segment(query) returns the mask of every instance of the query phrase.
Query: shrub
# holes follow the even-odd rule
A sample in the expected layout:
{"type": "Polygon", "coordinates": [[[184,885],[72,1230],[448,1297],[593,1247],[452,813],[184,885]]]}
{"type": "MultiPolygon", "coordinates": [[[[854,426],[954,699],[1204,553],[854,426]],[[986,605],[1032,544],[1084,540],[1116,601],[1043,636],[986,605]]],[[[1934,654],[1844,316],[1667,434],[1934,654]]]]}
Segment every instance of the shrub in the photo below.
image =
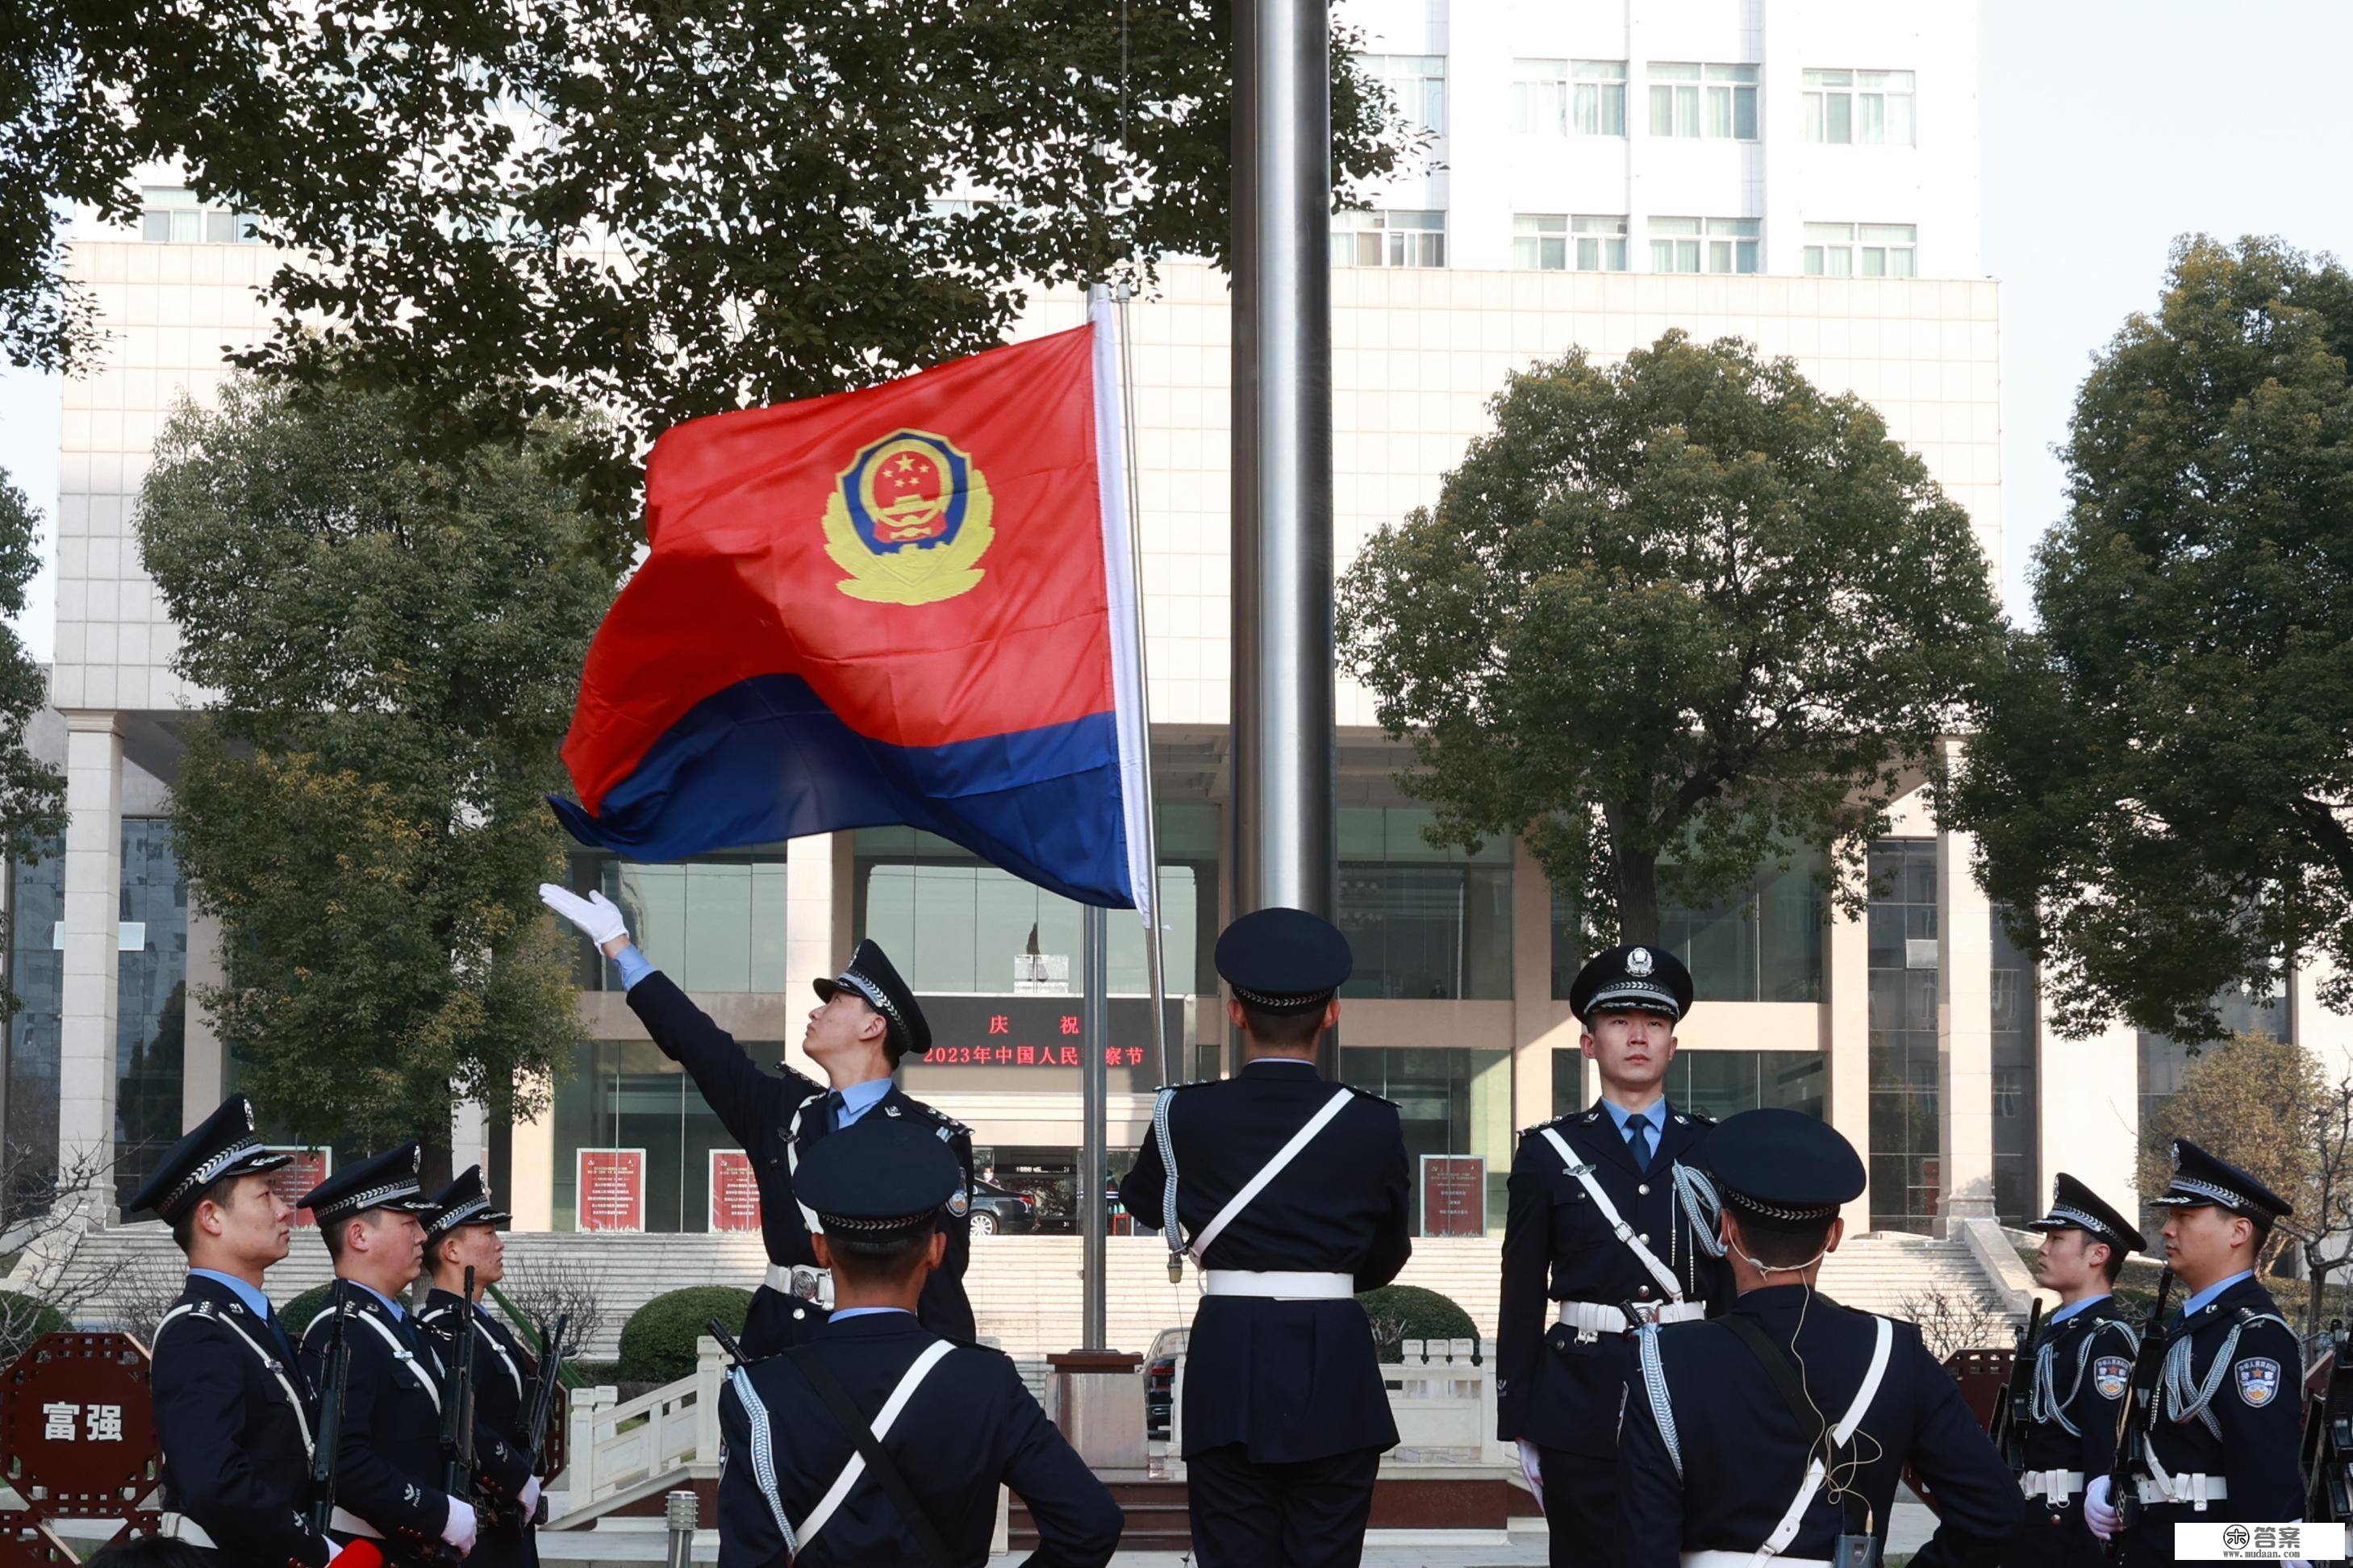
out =
{"type": "Polygon", "coordinates": [[[683,1289],[657,1295],[632,1314],[620,1334],[618,1373],[621,1380],[665,1383],[690,1375],[697,1363],[697,1340],[707,1332],[706,1322],[715,1317],[733,1332],[740,1335],[753,1294],[738,1287],[709,1286],[683,1289]]]}
{"type": "Polygon", "coordinates": [[[332,1284],[332,1280],[301,1291],[278,1310],[278,1316],[289,1337],[299,1346],[310,1323],[326,1307],[332,1284]]]}
{"type": "Polygon", "coordinates": [[[12,1363],[42,1336],[73,1327],[66,1315],[49,1303],[14,1291],[0,1290],[0,1365],[12,1363]]]}
{"type": "Polygon", "coordinates": [[[1476,1345],[1479,1337],[1475,1323],[1467,1311],[1453,1300],[1435,1291],[1418,1287],[1392,1285],[1360,1293],[1356,1298],[1371,1322],[1381,1363],[1396,1363],[1402,1360],[1402,1342],[1408,1339],[1446,1341],[1469,1338],[1476,1345]]]}

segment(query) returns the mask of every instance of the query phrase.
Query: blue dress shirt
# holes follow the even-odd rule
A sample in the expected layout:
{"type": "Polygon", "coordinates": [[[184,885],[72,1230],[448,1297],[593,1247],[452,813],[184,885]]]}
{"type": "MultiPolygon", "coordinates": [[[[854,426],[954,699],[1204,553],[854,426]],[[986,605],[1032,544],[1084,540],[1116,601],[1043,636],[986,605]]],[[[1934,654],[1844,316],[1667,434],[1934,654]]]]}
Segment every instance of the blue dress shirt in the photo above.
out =
{"type": "Polygon", "coordinates": [[[2195,1312],[2225,1291],[2242,1281],[2253,1279],[2255,1275],[2253,1269],[2246,1269],[2232,1275],[2193,1294],[2183,1306],[2176,1321],[2179,1321],[2195,1312]]]}
{"type": "Polygon", "coordinates": [[[1641,1152],[1645,1163],[1655,1155],[1662,1133],[1667,1112],[1665,1100],[1663,1096],[1641,1113],[1630,1111],[1605,1099],[1602,1102],[1616,1128],[1618,1137],[1631,1147],[1626,1130],[1630,1121],[1640,1121],[1645,1124],[1645,1139],[1641,1152]]]}
{"type": "Polygon", "coordinates": [[[2046,1321],[2054,1325],[2080,1313],[2101,1301],[2110,1300],[2110,1292],[2103,1293],[2056,1308],[2048,1315],[2046,1321]]]}
{"type": "Polygon", "coordinates": [[[895,1312],[914,1316],[905,1309],[897,1307],[876,1307],[869,1306],[836,1310],[830,1314],[829,1321],[839,1321],[861,1316],[895,1312]]]}
{"type": "Polygon", "coordinates": [[[242,1279],[223,1272],[206,1268],[191,1268],[188,1273],[215,1281],[229,1289],[245,1306],[265,1321],[272,1315],[267,1297],[262,1290],[242,1279]]]}

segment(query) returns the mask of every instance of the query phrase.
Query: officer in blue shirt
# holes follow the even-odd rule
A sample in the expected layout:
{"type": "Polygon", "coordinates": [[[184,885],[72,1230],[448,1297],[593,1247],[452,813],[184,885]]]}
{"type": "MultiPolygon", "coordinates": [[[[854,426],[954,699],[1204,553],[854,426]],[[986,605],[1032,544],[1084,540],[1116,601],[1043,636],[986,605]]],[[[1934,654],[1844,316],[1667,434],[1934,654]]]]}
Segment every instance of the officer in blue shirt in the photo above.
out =
{"type": "Polygon", "coordinates": [[[1664,950],[1637,943],[1603,952],[1583,966],[1571,988],[1569,1006],[1583,1026],[1582,1051],[1600,1070],[1601,1096],[1595,1105],[1522,1131],[1511,1169],[1499,1310],[1499,1438],[1519,1444],[1524,1469],[1547,1519],[1553,1564],[1590,1564],[1614,1555],[1622,1532],[1615,1481],[1627,1335],[1636,1320],[1669,1322],[1696,1320],[1731,1299],[1731,1280],[1715,1237],[1715,1200],[1701,1171],[1712,1120],[1668,1101],[1662,1085],[1677,1047],[1676,1027],[1694,1004],[1694,983],[1684,964],[1664,950]]]}
{"type": "Polygon", "coordinates": [[[973,1311],[962,1283],[968,1262],[973,1159],[970,1130],[898,1089],[892,1075],[904,1056],[923,1057],[931,1034],[916,998],[877,943],[863,940],[840,974],[813,981],[821,1005],[811,1012],[803,1047],[829,1075],[831,1089],[784,1065],[772,1075],[631,944],[621,910],[600,892],[578,895],[554,884],[541,884],[542,900],[589,938],[619,968],[629,1004],[659,1049],[683,1066],[710,1106],[750,1159],[761,1198],[762,1227],[770,1268],[748,1311],[741,1343],[754,1360],[813,1337],[833,1302],[833,1281],[814,1256],[814,1216],[797,1197],[795,1172],[812,1146],[832,1132],[871,1115],[914,1120],[954,1152],[963,1180],[942,1211],[940,1226],[948,1246],[943,1266],[928,1275],[921,1313],[924,1326],[962,1343],[976,1338],[973,1311]]]}

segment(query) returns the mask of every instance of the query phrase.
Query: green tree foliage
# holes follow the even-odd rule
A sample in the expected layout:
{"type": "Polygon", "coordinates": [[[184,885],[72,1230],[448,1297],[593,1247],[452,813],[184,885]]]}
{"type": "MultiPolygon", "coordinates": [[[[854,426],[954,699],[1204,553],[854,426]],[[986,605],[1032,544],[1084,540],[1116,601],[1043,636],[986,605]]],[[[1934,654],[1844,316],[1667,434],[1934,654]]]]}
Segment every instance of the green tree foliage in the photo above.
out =
{"type": "MultiPolygon", "coordinates": [[[[47,675],[12,627],[0,623],[0,855],[18,864],[35,863],[58,850],[66,822],[64,778],[58,770],[32,756],[26,744],[26,725],[47,700],[47,675]]],[[[26,585],[39,568],[39,518],[25,493],[0,470],[0,616],[15,618],[25,611],[26,585]]],[[[14,1016],[20,1004],[13,990],[0,984],[0,1025],[14,1016]]],[[[8,940],[10,914],[0,911],[0,943],[8,940]]]]}
{"type": "MultiPolygon", "coordinates": [[[[2329,1112],[2330,1092],[2317,1059],[2301,1046],[2263,1034],[2240,1034],[2198,1054],[2184,1073],[2181,1089],[2162,1102],[2142,1129],[2137,1174],[2141,1194],[2162,1194],[2170,1183],[2172,1142],[2181,1136],[2260,1178],[2307,1220],[2315,1215],[2324,1174],[2343,1182],[2342,1153],[2327,1163],[2315,1131],[2329,1112]]],[[[2258,1262],[2268,1270],[2293,1240],[2286,1229],[2275,1227],[2258,1262]]]]}
{"type": "Polygon", "coordinates": [[[2061,1028],[2087,1034],[2120,1015],[2140,1028],[2193,1041],[2220,1036],[2217,994],[2275,994],[2289,960],[2325,954],[2323,997],[2340,1011],[2353,1003],[2353,277],[2265,239],[2224,246],[2201,237],[2179,243],[2158,310],[2131,317],[2098,358],[2081,389],[2067,447],[2068,514],[2037,551],[2034,592],[2041,629],[2013,638],[2001,677],[1981,694],[1967,767],[1946,793],[1945,817],[1978,835],[1980,878],[2043,967],[2042,993],[2061,1028]]]}
{"type": "Polygon", "coordinates": [[[246,1073],[242,1086],[302,1142],[386,1144],[413,1135],[445,1149],[452,1095],[482,1100],[500,1117],[538,1108],[517,1080],[538,1080],[577,1037],[565,944],[541,915],[534,886],[560,870],[563,839],[541,796],[560,782],[556,752],[587,640],[610,597],[613,578],[584,543],[590,526],[571,490],[550,482],[527,449],[485,445],[458,461],[421,456],[385,398],[337,391],[316,400],[236,379],[212,411],[184,405],[166,426],[140,499],[138,531],[145,563],[183,637],[174,668],[218,700],[189,730],[174,803],[174,829],[194,899],[221,920],[225,983],[201,994],[246,1073]]]}
{"type": "MultiPolygon", "coordinates": [[[[63,291],[49,197],[99,201],[119,218],[135,210],[132,178],[142,159],[178,156],[197,193],[259,215],[261,233],[297,253],[267,286],[282,327],[259,357],[311,378],[361,369],[461,447],[485,426],[513,435],[550,410],[595,405],[614,421],[582,432],[568,452],[608,507],[633,490],[633,458],[659,428],[696,415],[846,388],[994,343],[1037,285],[1099,278],[1174,253],[1223,257],[1228,242],[1233,8],[1219,0],[1117,7],[1016,0],[984,5],[676,3],[454,6],[421,0],[294,7],[283,0],[21,0],[0,29],[0,289],[9,353],[50,363],[70,355],[87,301],[63,291]],[[950,216],[934,199],[978,187],[998,199],[950,216]]],[[[1385,132],[1386,100],[1343,47],[1335,47],[1333,163],[1342,197],[1393,167],[1416,135],[1385,132]]]]}
{"type": "Polygon", "coordinates": [[[1464,844],[1523,833],[1557,888],[1577,890],[1589,943],[1657,940],[1662,901],[1707,908],[1746,887],[1759,867],[1814,845],[1852,873],[1896,795],[1918,778],[1997,647],[1999,615],[1969,521],[1859,398],[1823,395],[1787,360],[1767,360],[1735,340],[1701,346],[1676,331],[1612,367],[1577,353],[1514,375],[1492,405],[1496,426],[1444,479],[1439,502],[1377,532],[1342,581],[1342,645],[1391,734],[1410,734],[1418,769],[1399,782],[1438,808],[1433,840],[1464,844]]]}

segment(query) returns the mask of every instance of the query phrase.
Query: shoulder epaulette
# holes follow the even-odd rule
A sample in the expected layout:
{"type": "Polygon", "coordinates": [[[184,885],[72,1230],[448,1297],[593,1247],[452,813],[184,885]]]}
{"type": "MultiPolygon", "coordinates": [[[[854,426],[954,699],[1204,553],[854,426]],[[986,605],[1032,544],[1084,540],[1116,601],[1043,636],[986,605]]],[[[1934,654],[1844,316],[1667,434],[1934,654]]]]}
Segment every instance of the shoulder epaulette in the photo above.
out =
{"type": "MultiPolygon", "coordinates": [[[[908,1106],[921,1112],[944,1130],[944,1136],[952,1136],[958,1133],[970,1134],[970,1127],[956,1121],[928,1102],[908,1097],[904,1101],[908,1106]]],[[[886,1104],[883,1108],[886,1114],[897,1114],[893,1108],[886,1104]]]]}
{"type": "Polygon", "coordinates": [[[1396,1101],[1354,1084],[1347,1085],[1354,1095],[1398,1109],[1402,1110],[1396,1101]]]}
{"type": "Polygon", "coordinates": [[[1674,1111],[1674,1120],[1679,1123],[1695,1124],[1704,1127],[1712,1127],[1717,1124],[1717,1119],[1698,1110],[1674,1111]]]}
{"type": "Polygon", "coordinates": [[[1574,1120],[1589,1119],[1583,1113],[1571,1112],[1533,1124],[1521,1130],[1515,1136],[1523,1139],[1542,1133],[1546,1129],[1559,1126],[1574,1120]]]}
{"type": "Polygon", "coordinates": [[[1228,1080],[1212,1079],[1208,1079],[1189,1080],[1159,1086],[1160,1088],[1171,1090],[1178,1090],[1207,1086],[1228,1080]]]}

